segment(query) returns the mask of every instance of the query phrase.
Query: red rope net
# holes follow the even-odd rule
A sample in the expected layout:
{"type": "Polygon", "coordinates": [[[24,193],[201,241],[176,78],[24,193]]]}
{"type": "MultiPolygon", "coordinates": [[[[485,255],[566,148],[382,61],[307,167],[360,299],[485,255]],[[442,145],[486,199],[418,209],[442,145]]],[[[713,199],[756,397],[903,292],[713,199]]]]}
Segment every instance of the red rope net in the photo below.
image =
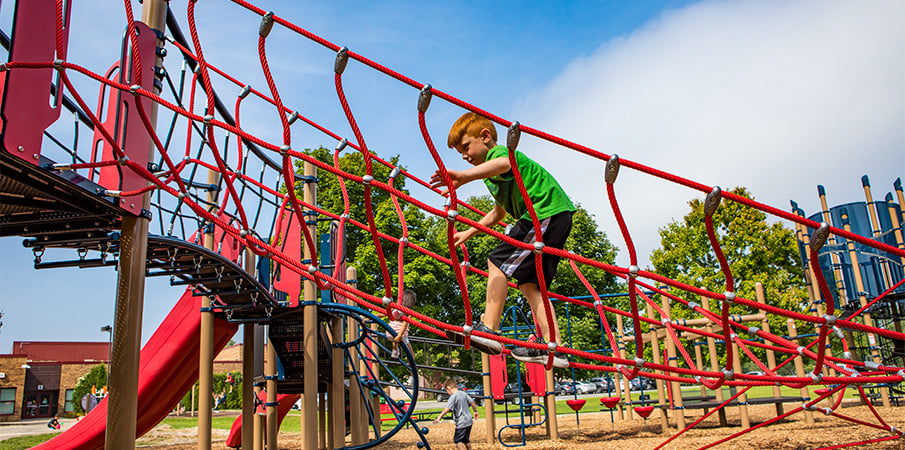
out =
{"type": "MultiPolygon", "coordinates": [[[[67,59],[63,33],[62,1],[57,2],[56,61],[30,62],[12,60],[3,67],[7,71],[55,69],[69,94],[112,148],[112,157],[73,164],[68,169],[89,171],[115,165],[148,181],[148,188],[115,193],[121,197],[135,197],[150,191],[178,199],[196,219],[212,222],[260,256],[265,256],[361,307],[389,314],[395,309],[404,312],[410,324],[442,337],[448,331],[463,332],[463,327],[442,322],[401,305],[407,249],[444,262],[454,271],[469,326],[473,323],[466,274],[488,275],[468,264],[467,250],[454,247],[453,236],[457,225],[474,227],[499,240],[534,252],[538,267],[542,253],[557,255],[567,261],[595,301],[587,302],[551,293],[540,269],[537,273],[548,323],[552,323],[552,299],[595,310],[602,322],[609,354],[559,346],[556,350],[575,357],[572,367],[619,373],[630,379],[640,376],[715,389],[727,386],[744,388],[725,405],[752,387],[778,384],[794,388],[823,384],[828,390],[779,417],[710,444],[714,446],[801,411],[818,411],[851,422],[888,433],[872,442],[900,437],[903,433],[887,424],[869,403],[861,384],[901,383],[905,378],[903,368],[828,355],[829,339],[839,339],[847,352],[849,344],[842,330],[905,340],[902,332],[862,324],[853,319],[835,318],[833,301],[828,301],[826,314],[820,316],[788,310],[736,295],[732,269],[723,254],[711,217],[722,200],[734,202],[817,231],[814,236],[843,238],[904,258],[904,250],[715,188],[584,146],[492,114],[326,40],[281,17],[242,0],[232,2],[261,18],[257,46],[260,68],[269,92],[254,90],[205,59],[197,28],[194,1],[190,1],[185,12],[192,42],[188,43],[167,39],[194,67],[188,100],[172,101],[142,87],[140,65],[154,62],[142,61],[138,51],[131,54],[135,78],[124,82],[91,71],[67,59]],[[520,132],[601,161],[606,167],[606,194],[630,258],[630,267],[618,267],[562,250],[520,242],[459,214],[459,208],[479,211],[458,198],[455,187],[450,189],[448,202],[441,210],[393,186],[400,174],[429,190],[431,184],[385,161],[369,150],[343,87],[343,75],[348,62],[354,62],[415,89],[420,100],[416,120],[425,145],[447,186],[453,185],[425,124],[430,102],[433,96],[467,111],[476,112],[509,129],[510,164],[527,207],[540,244],[543,240],[540,224],[524,186],[514,152],[520,132]],[[624,221],[617,194],[619,169],[624,167],[684,186],[705,195],[705,228],[725,281],[725,292],[715,292],[688,285],[639,268],[632,235],[624,221]],[[334,69],[335,93],[353,135],[346,138],[284,104],[268,62],[268,43],[273,25],[337,53],[334,69]],[[306,224],[307,210],[369,232],[380,261],[383,293],[366,293],[342,281],[338,267],[331,275],[318,270],[318,247],[306,224]],[[74,75],[85,76],[116,92],[137,97],[136,110],[163,165],[156,171],[127,158],[113,131],[100,124],[98,112],[89,107],[70,78],[74,75]],[[254,188],[280,211],[291,211],[291,215],[279,214],[274,230],[284,229],[283,220],[295,220],[301,228],[311,259],[303,262],[286,256],[272,236],[261,237],[254,229],[254,214],[243,207],[242,192],[254,188]],[[338,180],[344,200],[343,211],[329,211],[299,199],[294,189],[280,190],[267,183],[295,187],[297,162],[309,163],[338,180]],[[798,341],[743,324],[741,318],[728,314],[732,303],[818,326],[819,334],[810,342],[798,341]],[[407,225],[400,202],[405,202],[426,213],[447,219],[448,254],[439,255],[409,241],[407,225]],[[276,142],[254,135],[240,124],[240,110],[249,95],[271,105],[280,122],[281,133],[276,142]],[[582,267],[597,267],[627,281],[630,309],[624,311],[607,306],[581,272],[582,267]],[[185,148],[176,159],[155,130],[146,105],[152,101],[187,123],[185,148]],[[293,125],[298,120],[336,142],[332,166],[292,147],[293,125]],[[721,371],[701,367],[687,351],[682,336],[684,331],[720,341],[727,359],[721,371]],[[202,167],[219,173],[227,189],[215,205],[204,204],[191,194],[186,175],[202,167]],[[677,347],[680,361],[646,360],[642,323],[665,329],[665,338],[677,347]],[[403,235],[391,236],[377,230],[372,198],[375,189],[390,194],[403,235]],[[719,334],[692,328],[651,299],[647,292],[653,292],[722,327],[719,334]],[[848,387],[855,388],[874,413],[876,424],[859,421],[839,413],[843,391],[848,387]],[[278,159],[276,180],[257,179],[245,170],[252,145],[278,159]],[[631,319],[634,329],[634,355],[624,357],[607,315],[631,319]],[[234,120],[217,113],[214,77],[241,90],[234,103],[234,120]],[[346,183],[362,183],[367,224],[352,219],[346,183]],[[340,168],[339,156],[344,151],[359,151],[364,158],[365,174],[348,173],[340,168]],[[780,376],[777,370],[797,359],[814,360],[814,369],[804,376],[780,376]],[[720,315],[664,289],[685,291],[721,303],[720,315]],[[764,375],[736,374],[732,366],[744,354],[764,375]],[[386,242],[398,245],[395,282],[382,247],[386,242]],[[760,359],[751,348],[769,349],[785,358],[773,367],[760,359]],[[236,136],[236,154],[228,155],[228,145],[218,146],[215,131],[236,136]],[[387,183],[374,178],[374,163],[395,169],[387,183]],[[194,134],[201,135],[205,157],[192,154],[194,134]],[[832,407],[820,410],[816,405],[825,398],[836,398],[832,407]],[[642,314],[643,307],[653,309],[654,316],[642,314]],[[460,261],[457,250],[463,251],[464,261],[460,261]]],[[[129,1],[124,1],[128,40],[137,48],[138,32],[129,1]]],[[[504,344],[550,350],[547,345],[474,332],[478,336],[497,340],[504,344]]],[[[822,298],[833,298],[819,268],[814,269],[822,298]]],[[[668,443],[705,419],[706,415],[664,442],[668,443]]],[[[901,285],[902,281],[872,301],[876,302],[901,285]]],[[[820,244],[811,243],[812,263],[820,244]]],[[[552,350],[546,368],[552,368],[552,350]]]]}

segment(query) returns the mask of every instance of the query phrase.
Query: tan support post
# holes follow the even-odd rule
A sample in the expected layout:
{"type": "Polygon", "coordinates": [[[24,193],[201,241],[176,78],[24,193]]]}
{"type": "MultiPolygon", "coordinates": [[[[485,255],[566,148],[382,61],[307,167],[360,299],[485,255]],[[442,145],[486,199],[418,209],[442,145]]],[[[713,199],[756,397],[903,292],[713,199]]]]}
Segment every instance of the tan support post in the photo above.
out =
{"type": "MultiPolygon", "coordinates": [[[[720,372],[719,361],[715,340],[712,336],[707,336],[708,353],[712,372],[720,372]]],[[[728,424],[726,413],[726,407],[717,410],[719,421],[721,427],[726,427],[728,424]]],[[[703,308],[710,311],[710,298],[701,295],[702,307],[703,308]]],[[[717,401],[721,403],[725,400],[722,389],[718,388],[714,392],[717,401]]],[[[712,322],[705,325],[705,331],[709,333],[713,333],[713,327],[712,322]]]]}
{"type": "Polygon", "coordinates": [[[483,387],[485,419],[485,442],[491,445],[495,443],[496,436],[494,404],[494,400],[492,396],[492,389],[489,356],[485,353],[481,353],[483,376],[482,374],[483,387]]]}
{"type": "MultiPolygon", "coordinates": [[[[273,405],[277,402],[278,389],[275,377],[277,376],[276,351],[272,342],[269,338],[269,324],[268,326],[268,333],[264,375],[267,379],[266,384],[266,398],[268,404],[273,405]]],[[[265,442],[267,450],[278,450],[278,431],[277,406],[266,406],[265,427],[266,425],[265,442]]]]}
{"type": "MultiPolygon", "coordinates": [[[[836,279],[836,292],[841,304],[848,301],[844,285],[841,258],[836,252],[831,252],[830,256],[833,267],[834,276],[836,279]]],[[[825,192],[821,185],[818,189],[820,204],[821,202],[823,221],[832,226],[833,224],[827,204],[825,192]]],[[[820,292],[813,275],[814,274],[809,272],[812,280],[814,293],[816,298],[820,299],[820,292]]],[[[809,235],[805,226],[801,224],[802,232],[804,237],[803,241],[806,248],[808,248],[809,240],[809,235]]],[[[837,244],[835,235],[830,234],[826,243],[832,246],[837,244]]],[[[823,316],[822,310],[818,308],[817,315],[823,316]]],[[[806,256],[809,260],[809,254],[806,249],[806,256]]],[[[808,264],[808,270],[810,270],[810,264],[808,264]]],[[[827,299],[827,301],[832,301],[832,299],[827,299]]]]}
{"type": "MultiPolygon", "coordinates": [[[[762,304],[766,304],[764,291],[762,283],[756,281],[755,285],[756,301],[762,304]]],[[[776,364],[775,352],[771,349],[767,349],[766,352],[768,369],[775,372],[776,364]]],[[[761,329],[766,333],[771,333],[769,322],[766,317],[761,322],[761,329]]],[[[784,412],[784,407],[781,402],[777,402],[775,405],[777,416],[781,416],[784,412]]],[[[772,388],[774,398],[775,397],[781,397],[781,390],[778,385],[774,384],[772,388]]]]}
{"type": "MultiPolygon", "coordinates": [[[[744,430],[750,428],[750,421],[747,400],[747,394],[743,393],[736,399],[739,403],[739,407],[741,426],[744,430]]],[[[735,357],[733,360],[733,371],[739,374],[742,370],[740,354],[742,354],[737,344],[736,345],[733,341],[732,346],[735,357]]]]}
{"type": "MultiPolygon", "coordinates": [[[[631,407],[629,407],[631,401],[630,386],[630,381],[624,375],[617,371],[617,376],[615,383],[619,384],[619,380],[621,377],[624,395],[624,405],[626,405],[625,416],[625,420],[633,420],[636,415],[631,407]]],[[[623,325],[623,317],[620,315],[616,315],[617,329],[617,334],[618,356],[625,360],[626,356],[625,344],[623,344],[625,337],[623,325]]]]}
{"type": "MultiPolygon", "coordinates": [[[[259,374],[265,374],[266,357],[269,355],[269,344],[267,338],[265,325],[257,324],[254,327],[255,338],[254,367],[253,373],[257,376],[259,374]]],[[[264,450],[265,436],[265,415],[259,414],[255,410],[253,426],[253,450],[264,450]]],[[[254,388],[254,394],[257,399],[263,389],[258,383],[254,388]]]]}
{"type": "MultiPolygon", "coordinates": [[[[667,432],[669,426],[668,411],[663,380],[658,378],[655,382],[658,398],[657,402],[661,421],[661,433],[667,432]]],[[[651,325],[649,329],[650,342],[651,344],[653,361],[656,365],[662,363],[658,338],[657,333],[657,326],[651,325]]],[[[653,308],[650,304],[647,304],[647,317],[654,318],[655,316],[653,308]]]]}
{"type": "MultiPolygon", "coordinates": [[[[900,228],[900,223],[899,219],[892,202],[887,202],[889,214],[897,245],[898,249],[905,249],[905,239],[903,239],[902,228],[900,228]]],[[[900,261],[903,266],[905,266],[905,257],[900,257],[900,261]]]]}
{"type": "MultiPolygon", "coordinates": [[[[350,393],[349,391],[350,405],[351,435],[351,445],[356,446],[361,445],[367,442],[367,429],[368,425],[366,411],[364,407],[364,403],[363,393],[357,380],[350,380],[350,393]]],[[[357,272],[356,268],[351,266],[346,268],[346,279],[349,286],[353,288],[357,288],[357,272]]],[[[351,352],[350,364],[359,374],[363,373],[361,364],[358,352],[351,352]]],[[[349,330],[349,341],[354,341],[361,337],[357,323],[350,323],[349,330]]]]}
{"type": "MultiPolygon", "coordinates": [[[[700,347],[696,342],[702,338],[699,335],[691,339],[691,343],[694,349],[695,353],[695,360],[697,367],[702,371],[704,367],[702,351],[700,347]]],[[[700,393],[701,397],[706,396],[706,388],[702,383],[700,386],[700,393]]],[[[705,409],[705,413],[708,411],[705,409]]]]}
{"type": "Polygon", "coordinates": [[[554,386],[554,380],[553,369],[545,371],[546,379],[546,390],[549,394],[546,397],[547,418],[548,426],[548,437],[552,440],[559,440],[558,425],[556,411],[556,403],[555,394],[553,394],[554,386]]]}
{"type": "MultiPolygon", "coordinates": [[[[215,298],[208,296],[202,296],[201,301],[202,311],[200,321],[199,387],[199,398],[198,432],[197,441],[199,450],[207,450],[211,449],[212,431],[213,379],[213,363],[214,317],[212,311],[203,309],[210,307],[215,298]]],[[[204,246],[208,249],[216,251],[213,228],[209,228],[204,234],[204,246]]],[[[219,173],[210,169],[208,173],[208,184],[215,186],[219,185],[219,173]]],[[[207,199],[211,205],[217,205],[218,195],[216,191],[208,192],[207,199]]],[[[210,212],[216,214],[216,207],[212,206],[210,212]]]]}
{"type": "MultiPolygon", "coordinates": [[[[316,431],[318,427],[317,404],[318,355],[317,330],[317,305],[310,304],[303,307],[303,320],[304,372],[304,389],[301,412],[302,418],[302,450],[317,450],[318,438],[316,431]]],[[[316,204],[316,183],[309,182],[304,185],[304,201],[308,204],[312,205],[316,204]]],[[[316,301],[316,285],[311,281],[304,281],[303,297],[306,303],[316,301]]],[[[317,173],[314,165],[308,162],[304,162],[304,175],[311,177],[316,177],[317,173]]],[[[307,245],[303,245],[304,259],[312,260],[316,249],[309,249],[307,245]]],[[[316,225],[312,224],[308,226],[312,236],[316,236],[316,225]]]]}
{"type": "MultiPolygon", "coordinates": [[[[105,448],[133,448],[135,443],[137,418],[139,357],[141,346],[141,329],[147,252],[148,218],[125,215],[122,220],[115,314],[110,354],[108,392],[108,411],[106,423],[105,448]]],[[[152,29],[163,30],[166,16],[166,2],[162,0],[149,0],[143,4],[142,21],[152,29]]],[[[152,125],[156,124],[158,104],[152,101],[148,114],[152,125]]],[[[144,193],[140,199],[143,209],[149,209],[151,195],[144,193]]],[[[155,149],[153,144],[148,148],[149,160],[153,160],[155,149]]],[[[154,64],[161,65],[162,58],[158,56],[154,64]]],[[[155,95],[160,92],[154,88],[155,95]]]]}
{"type": "MultiPolygon", "coordinates": [[[[800,345],[798,338],[797,328],[793,319],[786,319],[787,327],[789,334],[789,339],[794,341],[800,345]]],[[[794,356],[794,363],[797,377],[805,377],[804,364],[802,355],[794,356]]],[[[813,426],[814,422],[813,413],[809,410],[804,411],[806,426],[813,426]]],[[[805,386],[800,389],[800,395],[804,398],[809,398],[810,396],[807,386],[805,386]]]]}
{"type": "MultiPolygon", "coordinates": [[[[673,414],[676,422],[677,427],[680,431],[685,428],[685,413],[681,390],[681,383],[672,380],[671,385],[673,405],[675,409],[673,414]]],[[[667,365],[674,368],[678,368],[677,351],[675,343],[668,333],[663,337],[666,345],[668,361],[667,365]]],[[[669,299],[665,296],[661,296],[661,307],[664,311],[667,317],[671,317],[671,309],[669,299]]]]}
{"type": "MultiPolygon", "coordinates": [[[[340,448],[345,447],[345,430],[346,426],[345,422],[344,363],[344,353],[341,348],[335,347],[332,350],[332,386],[330,403],[331,419],[330,428],[332,437],[330,447],[333,448],[340,448]]],[[[335,317],[332,321],[332,339],[333,343],[342,342],[342,320],[335,317]]]]}
{"type": "MultiPolygon", "coordinates": [[[[867,303],[860,265],[853,241],[848,240],[846,246],[848,250],[852,268],[853,276],[858,294],[859,301],[862,308],[866,307],[867,303]]],[[[877,339],[874,333],[867,333],[870,354],[874,362],[882,365],[882,359],[876,349],[878,344],[877,339]]],[[[883,386],[880,390],[882,403],[884,407],[890,407],[890,402],[887,388],[883,386]]],[[[866,310],[862,315],[863,321],[866,326],[873,327],[873,322],[870,314],[866,310]]],[[[846,232],[851,232],[851,227],[847,219],[847,214],[842,214],[843,228],[846,232]]]]}
{"type": "MultiPolygon", "coordinates": [[[[868,210],[872,231],[872,235],[876,240],[883,234],[879,222],[878,215],[881,206],[879,202],[874,203],[867,175],[862,177],[862,183],[866,200],[866,209],[868,210]]],[[[892,286],[892,280],[890,270],[889,261],[883,258],[879,263],[879,268],[886,286],[892,286]]]]}
{"type": "Polygon", "coordinates": [[[332,433],[328,436],[326,432],[327,428],[327,408],[326,401],[327,401],[325,393],[319,392],[318,395],[318,449],[333,448],[332,443],[332,433]]]}
{"type": "MultiPolygon", "coordinates": [[[[255,340],[254,323],[245,323],[243,327],[242,387],[242,450],[250,450],[254,447],[254,435],[253,426],[255,415],[254,401],[255,395],[253,383],[254,371],[254,352],[258,350],[255,340]]],[[[245,271],[253,276],[255,275],[255,254],[249,249],[245,249],[245,271]]]]}

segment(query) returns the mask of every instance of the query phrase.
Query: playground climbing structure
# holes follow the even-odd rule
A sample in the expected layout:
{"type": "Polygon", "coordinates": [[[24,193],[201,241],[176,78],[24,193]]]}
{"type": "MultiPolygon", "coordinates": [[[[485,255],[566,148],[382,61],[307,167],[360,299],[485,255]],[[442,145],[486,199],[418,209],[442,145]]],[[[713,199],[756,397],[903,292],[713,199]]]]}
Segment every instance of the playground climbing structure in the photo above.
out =
{"type": "MultiPolygon", "coordinates": [[[[452,330],[470,335],[473,318],[466,275],[487,276],[467,262],[467,251],[453,247],[456,226],[474,226],[486,234],[536,252],[559,255],[581,278],[581,268],[599,268],[626,280],[630,310],[610,308],[587,283],[592,303],[551,293],[541,273],[537,274],[549,322],[553,299],[598,311],[609,354],[473,332],[511,346],[530,346],[551,352],[545,368],[550,392],[553,351],[569,354],[572,367],[610,372],[629,380],[642,376],[677,385],[690,384],[713,389],[779,384],[795,388],[819,385],[826,391],[777,417],[816,410],[818,402],[852,388],[868,401],[861,386],[903,383],[903,362],[854,358],[847,348],[854,336],[875,336],[895,343],[905,340],[903,332],[865,319],[863,308],[844,315],[828,300],[818,311],[792,311],[736,295],[732,269],[723,254],[711,217],[724,201],[734,202],[795,224],[805,244],[815,298],[836,298],[817,265],[822,248],[842,241],[897,258],[905,258],[900,224],[894,241],[858,233],[817,217],[810,219],[564,139],[488,112],[320,37],[285,18],[242,0],[223,1],[224,10],[241,15],[256,32],[257,53],[241,64],[255,66],[267,89],[257,89],[206,57],[193,0],[177,11],[176,2],[145,0],[141,20],[136,20],[129,0],[122,3],[124,36],[117,51],[111,51],[109,69],[93,70],[68,57],[70,36],[81,31],[70,19],[72,2],[36,0],[17,3],[7,62],[2,65],[0,236],[26,236],[38,268],[117,266],[119,271],[110,389],[105,427],[95,426],[84,447],[128,448],[153,420],[136,416],[137,392],[147,385],[138,358],[142,293],[146,276],[167,276],[197,300],[201,403],[208,399],[217,324],[244,325],[247,371],[262,374],[268,442],[276,442],[278,392],[303,394],[303,448],[317,448],[317,395],[326,394],[330,448],[345,447],[344,422],[351,426],[351,448],[362,448],[392,437],[381,433],[371,399],[381,397],[382,380],[391,379],[412,401],[386,401],[400,425],[410,419],[417,397],[417,373],[410,351],[389,364],[387,342],[372,314],[402,311],[410,325],[443,339],[452,330]],[[559,151],[579,152],[601,168],[601,195],[607,196],[631,262],[626,268],[545,246],[537,217],[526,198],[538,240],[532,245],[517,242],[458,213],[469,206],[452,189],[444,200],[436,190],[421,198],[393,186],[400,176],[431,190],[421,177],[392,164],[367,147],[366,132],[347,97],[344,79],[382,75],[411,92],[411,127],[420,131],[425,158],[447,179],[446,168],[426,123],[434,99],[483,115],[507,129],[506,143],[518,184],[522,184],[513,152],[524,134],[543,140],[559,151]],[[725,280],[725,291],[714,292],[641,270],[618,194],[619,172],[630,170],[674,183],[704,197],[706,233],[725,280]],[[273,39],[290,39],[293,46],[312,45],[333,72],[331,89],[349,132],[335,131],[319,122],[320,110],[285,105],[282,94],[292,83],[277,83],[270,57],[273,39]],[[401,305],[403,270],[411,252],[436,258],[454,273],[466,316],[466,326],[442,322],[401,305]],[[342,240],[345,227],[356,227],[370,234],[380,263],[381,292],[363,292],[345,271],[342,240]],[[703,333],[671,318],[670,309],[685,308],[719,327],[719,332],[703,332],[717,344],[726,361],[722,367],[705,368],[686,351],[682,332],[703,333]],[[409,241],[400,202],[446,220],[448,251],[439,255],[409,241]],[[815,327],[817,334],[808,340],[748,326],[728,312],[733,304],[815,327]],[[326,210],[317,204],[317,183],[325,177],[334,177],[345,193],[347,183],[361,184],[365,221],[352,220],[348,195],[341,210],[326,210]],[[402,233],[395,236],[378,231],[372,199],[377,191],[393,198],[402,233]],[[642,323],[659,328],[676,353],[666,360],[646,360],[642,323]],[[302,133],[334,144],[334,164],[322,162],[293,144],[302,133]],[[635,336],[625,347],[617,342],[606,314],[631,321],[635,336]],[[336,162],[342,152],[360,152],[365,164],[364,173],[348,173],[336,162]],[[335,245],[324,252],[318,242],[317,221],[336,222],[335,245]],[[73,249],[76,259],[46,262],[42,252],[50,248],[73,249]],[[264,359],[259,324],[269,328],[268,367],[255,369],[250,362],[264,359]],[[719,306],[717,311],[675,295],[662,287],[689,292],[719,306]],[[764,364],[750,349],[768,348],[780,356],[779,365],[764,364]],[[810,372],[782,376],[776,368],[807,360],[810,372]],[[735,369],[740,358],[748,358],[764,373],[753,375],[735,369]],[[398,248],[395,281],[383,247],[398,248]],[[376,179],[376,164],[392,169],[388,180],[376,179]],[[177,54],[182,56],[181,70],[166,62],[177,54]],[[835,345],[845,349],[841,356],[829,351],[835,345]],[[259,132],[262,120],[275,128],[259,132]],[[342,323],[358,323],[346,334],[342,323]],[[63,119],[63,109],[72,113],[73,121],[63,119]],[[328,301],[318,301],[318,294],[328,292],[328,301]]],[[[857,423],[877,429],[877,441],[903,438],[878,412],[874,423],[857,423]]],[[[902,269],[888,272],[889,288],[875,295],[875,302],[902,291],[902,269]]],[[[200,408],[199,449],[210,446],[210,416],[200,408]]],[[[244,417],[254,416],[251,385],[246,386],[244,417]]],[[[834,404],[821,412],[847,421],[834,404]]],[[[749,433],[756,427],[723,438],[715,444],[749,433]]],[[[243,447],[253,433],[243,424],[243,447]]],[[[900,194],[896,220],[902,219],[900,194]]]]}

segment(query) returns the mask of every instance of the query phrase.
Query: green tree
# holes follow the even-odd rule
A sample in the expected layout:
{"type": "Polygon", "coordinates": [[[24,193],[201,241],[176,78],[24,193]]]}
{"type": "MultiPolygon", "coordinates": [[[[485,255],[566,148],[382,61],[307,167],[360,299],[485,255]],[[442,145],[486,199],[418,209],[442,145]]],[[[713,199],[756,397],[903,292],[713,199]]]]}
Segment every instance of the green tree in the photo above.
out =
{"type": "Polygon", "coordinates": [[[73,399],[72,401],[75,414],[83,414],[87,412],[82,407],[81,401],[82,397],[92,393],[92,387],[96,391],[107,387],[107,370],[105,364],[98,364],[91,369],[88,373],[79,378],[73,393],[73,399]]]}
{"type": "MultiPolygon", "coordinates": [[[[715,231],[734,278],[735,292],[746,299],[755,299],[755,282],[763,283],[768,304],[790,310],[799,310],[806,304],[807,296],[794,233],[780,223],[768,223],[766,214],[756,209],[728,201],[723,201],[713,216],[715,231]]],[[[724,292],[725,279],[706,233],[702,200],[694,199],[689,202],[691,210],[682,220],[672,222],[660,229],[661,247],[652,253],[651,260],[656,273],[674,280],[714,292],[724,292]]],[[[786,328],[784,317],[772,314],[769,318],[772,331],[781,335],[786,328]]],[[[692,312],[686,307],[673,304],[672,318],[698,317],[697,313],[692,312]]],[[[730,314],[752,314],[759,311],[734,303],[730,309],[730,314]]],[[[700,299],[694,294],[673,289],[673,294],[700,304],[700,299]]],[[[752,198],[744,187],[736,187],[730,192],[748,198],[752,198]]],[[[720,312],[721,302],[711,300],[710,309],[716,313],[720,312]]]]}

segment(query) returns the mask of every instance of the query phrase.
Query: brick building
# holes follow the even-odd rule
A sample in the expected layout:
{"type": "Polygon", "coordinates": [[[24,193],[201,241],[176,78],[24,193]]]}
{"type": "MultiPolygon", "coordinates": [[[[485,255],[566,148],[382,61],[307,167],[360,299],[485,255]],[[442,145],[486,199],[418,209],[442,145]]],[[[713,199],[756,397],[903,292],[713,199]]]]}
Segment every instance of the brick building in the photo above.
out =
{"type": "MultiPolygon", "coordinates": [[[[73,411],[73,393],[79,378],[89,373],[96,364],[107,364],[109,356],[109,342],[53,342],[15,341],[11,354],[0,355],[0,423],[33,418],[49,418],[56,414],[64,415],[73,411]]],[[[241,372],[242,344],[237,344],[223,349],[214,360],[214,373],[241,372]]]]}

